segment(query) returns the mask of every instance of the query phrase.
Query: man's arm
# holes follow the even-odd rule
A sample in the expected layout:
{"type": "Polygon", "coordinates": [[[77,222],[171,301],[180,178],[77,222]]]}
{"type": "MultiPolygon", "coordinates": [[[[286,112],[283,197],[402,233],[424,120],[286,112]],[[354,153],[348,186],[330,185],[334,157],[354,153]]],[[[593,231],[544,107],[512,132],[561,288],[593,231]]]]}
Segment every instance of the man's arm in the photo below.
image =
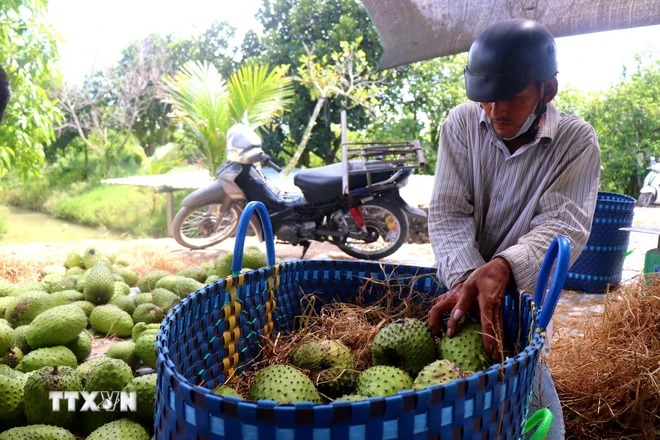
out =
{"type": "Polygon", "coordinates": [[[494,257],[502,257],[510,264],[517,288],[530,291],[534,289],[543,259],[548,248],[554,238],[559,235],[566,236],[571,243],[571,266],[575,261],[585,246],[590,234],[597,198],[600,173],[600,153],[598,143],[593,129],[589,128],[583,135],[576,139],[569,152],[574,153],[560,161],[548,186],[539,200],[538,210],[531,223],[531,230],[520,238],[516,244],[498,253],[494,257]]]}
{"type": "Polygon", "coordinates": [[[465,133],[461,136],[459,127],[466,124],[457,120],[456,112],[452,111],[442,127],[433,189],[429,209],[428,231],[438,266],[438,277],[449,288],[466,279],[470,272],[484,264],[476,243],[476,228],[474,220],[473,194],[471,155],[466,145],[465,133]]]}

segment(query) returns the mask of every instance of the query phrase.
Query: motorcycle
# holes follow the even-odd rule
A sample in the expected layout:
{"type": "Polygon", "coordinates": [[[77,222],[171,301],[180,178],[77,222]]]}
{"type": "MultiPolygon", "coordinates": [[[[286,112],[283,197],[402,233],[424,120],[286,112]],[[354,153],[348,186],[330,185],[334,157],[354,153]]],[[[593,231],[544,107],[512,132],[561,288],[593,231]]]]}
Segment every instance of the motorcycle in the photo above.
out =
{"type": "MultiPolygon", "coordinates": [[[[267,179],[262,167],[269,167],[280,173],[281,169],[263,150],[261,138],[244,121],[233,126],[227,133],[227,160],[215,172],[217,179],[207,186],[196,190],[183,199],[181,208],[172,221],[172,236],[180,244],[191,249],[204,249],[220,242],[235,234],[242,211],[248,202],[257,200],[263,202],[269,213],[274,233],[278,242],[303,246],[302,259],[313,241],[332,243],[348,255],[359,259],[376,260],[390,255],[399,249],[407,239],[409,224],[406,213],[426,217],[426,212],[410,206],[400,197],[399,188],[405,186],[411,173],[424,164],[424,154],[419,142],[342,144],[342,163],[301,170],[294,177],[295,190],[290,192],[280,190],[267,179]]],[[[260,222],[256,216],[251,219],[251,226],[258,238],[263,242],[263,233],[260,222]]]]}
{"type": "Polygon", "coordinates": [[[651,162],[648,168],[650,171],[645,177],[638,199],[638,204],[643,207],[648,207],[651,203],[660,204],[660,162],[656,163],[655,157],[651,157],[651,162]]]}

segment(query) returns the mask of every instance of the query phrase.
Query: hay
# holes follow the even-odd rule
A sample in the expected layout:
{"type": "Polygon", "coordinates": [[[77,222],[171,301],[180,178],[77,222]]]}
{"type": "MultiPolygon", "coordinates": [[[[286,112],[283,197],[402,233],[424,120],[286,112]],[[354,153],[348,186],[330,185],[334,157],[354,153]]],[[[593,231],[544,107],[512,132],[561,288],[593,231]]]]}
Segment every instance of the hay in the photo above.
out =
{"type": "Polygon", "coordinates": [[[639,277],[633,282],[608,295],[601,317],[585,321],[580,328],[582,336],[575,336],[553,341],[553,349],[549,362],[563,408],[567,431],[567,438],[592,439],[651,439],[660,437],[660,277],[656,277],[652,284],[647,285],[643,277],[639,277]]]}
{"type": "MultiPolygon", "coordinates": [[[[410,290],[415,278],[407,285],[398,284],[397,280],[392,279],[385,281],[368,278],[352,302],[332,302],[321,305],[319,297],[314,293],[303,293],[300,300],[303,312],[296,320],[296,332],[280,332],[269,338],[263,338],[261,354],[247,364],[243,371],[229,378],[223,383],[234,388],[243,396],[246,396],[257,372],[271,364],[286,364],[293,349],[307,342],[322,339],[332,339],[341,341],[350,349],[356,364],[356,371],[363,371],[371,366],[371,345],[377,333],[384,325],[403,318],[427,319],[427,312],[434,300],[421,293],[410,290]],[[375,302],[366,299],[374,294],[375,290],[380,298],[375,302]]],[[[332,400],[323,395],[326,401],[332,400]]]]}

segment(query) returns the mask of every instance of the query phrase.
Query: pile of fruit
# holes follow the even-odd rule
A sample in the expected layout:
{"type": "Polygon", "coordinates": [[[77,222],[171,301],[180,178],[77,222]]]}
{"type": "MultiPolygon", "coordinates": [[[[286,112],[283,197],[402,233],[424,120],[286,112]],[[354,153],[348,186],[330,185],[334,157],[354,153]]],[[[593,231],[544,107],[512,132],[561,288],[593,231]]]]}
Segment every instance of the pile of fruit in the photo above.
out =
{"type": "MultiPolygon", "coordinates": [[[[156,269],[140,275],[131,269],[135,261],[131,254],[110,255],[91,247],[79,252],[70,252],[62,264],[43,267],[38,282],[16,284],[0,279],[0,396],[0,440],[61,439],[86,438],[92,440],[132,440],[151,439],[153,432],[156,379],[156,336],[162,320],[172,307],[188,294],[211,282],[231,274],[231,254],[225,254],[210,262],[189,267],[177,273],[156,269]],[[135,410],[120,410],[119,405],[113,406],[121,391],[136,397],[135,410]],[[100,340],[111,344],[104,355],[93,354],[93,348],[100,340]]],[[[243,265],[246,269],[266,266],[265,255],[257,248],[245,248],[243,265]]]]}
{"type": "Polygon", "coordinates": [[[347,401],[358,401],[372,397],[393,395],[404,390],[419,390],[430,386],[444,384],[489,367],[493,363],[483,347],[480,325],[473,323],[465,323],[453,338],[435,338],[422,320],[415,318],[397,319],[382,327],[376,334],[370,347],[371,357],[367,367],[360,371],[351,349],[339,339],[317,337],[299,344],[294,343],[284,362],[277,362],[258,368],[246,387],[236,380],[216,387],[213,392],[223,395],[256,400],[272,400],[279,403],[347,401]],[[239,384],[232,387],[232,382],[239,384]]]}

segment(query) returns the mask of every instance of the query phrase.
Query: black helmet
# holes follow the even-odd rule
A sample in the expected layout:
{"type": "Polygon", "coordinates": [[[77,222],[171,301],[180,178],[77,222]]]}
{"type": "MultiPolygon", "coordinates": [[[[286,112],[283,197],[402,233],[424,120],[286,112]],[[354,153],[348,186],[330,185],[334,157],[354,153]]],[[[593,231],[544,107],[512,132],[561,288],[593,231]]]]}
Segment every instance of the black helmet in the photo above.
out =
{"type": "Polygon", "coordinates": [[[495,23],[479,34],[471,46],[468,57],[468,62],[464,72],[468,99],[478,102],[495,102],[511,98],[524,89],[534,80],[546,81],[557,74],[556,49],[553,35],[541,24],[535,21],[526,19],[509,19],[495,23]]]}

